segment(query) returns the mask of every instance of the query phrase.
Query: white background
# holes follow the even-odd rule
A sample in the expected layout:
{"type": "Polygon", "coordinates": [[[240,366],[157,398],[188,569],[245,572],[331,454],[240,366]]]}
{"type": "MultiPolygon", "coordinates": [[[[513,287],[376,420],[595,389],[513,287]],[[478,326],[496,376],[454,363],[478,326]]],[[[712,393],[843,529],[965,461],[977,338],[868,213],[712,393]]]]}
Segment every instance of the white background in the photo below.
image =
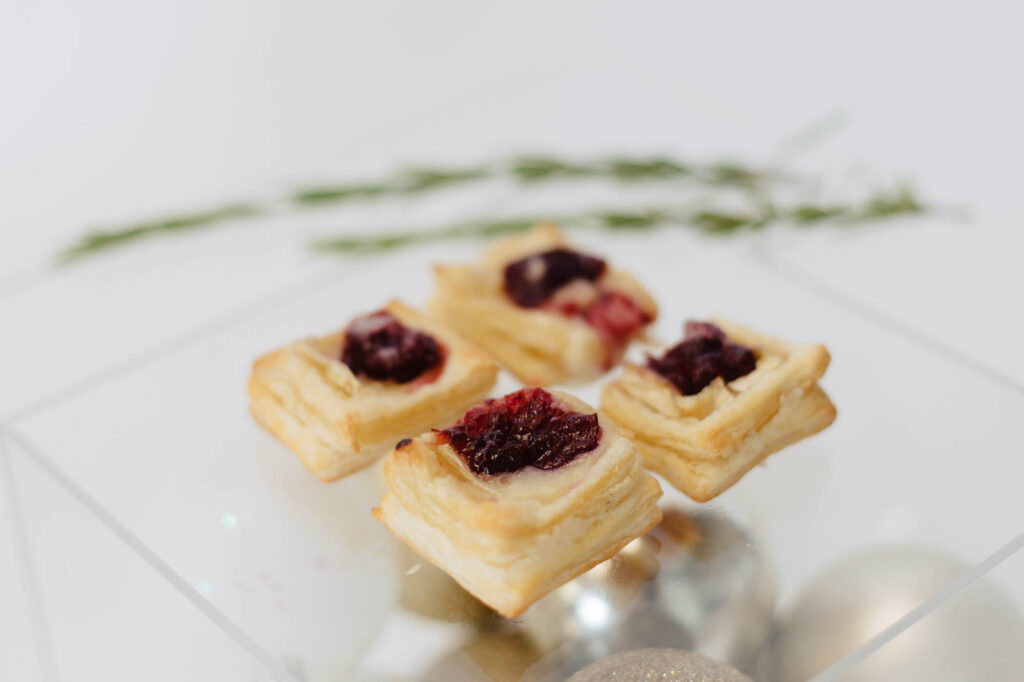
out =
{"type": "MultiPolygon", "coordinates": [[[[315,178],[377,140],[400,138],[520,94],[526,98],[541,83],[561,82],[586,68],[619,68],[633,80],[672,92],[681,102],[716,113],[736,128],[767,135],[787,133],[832,110],[842,110],[851,122],[844,141],[882,167],[910,173],[934,194],[957,204],[962,199],[991,215],[993,225],[1012,229],[1024,210],[1021,188],[1024,47],[1018,37],[1024,11],[1016,2],[589,2],[174,2],[36,2],[7,0],[0,23],[0,272],[7,278],[46,260],[56,245],[88,227],[315,178]]],[[[663,125],[651,130],[649,112],[632,110],[611,92],[609,107],[576,110],[613,140],[630,136],[648,141],[689,143],[688,131],[663,125]]],[[[534,132],[524,126],[495,132],[496,139],[531,141],[534,132]]]]}

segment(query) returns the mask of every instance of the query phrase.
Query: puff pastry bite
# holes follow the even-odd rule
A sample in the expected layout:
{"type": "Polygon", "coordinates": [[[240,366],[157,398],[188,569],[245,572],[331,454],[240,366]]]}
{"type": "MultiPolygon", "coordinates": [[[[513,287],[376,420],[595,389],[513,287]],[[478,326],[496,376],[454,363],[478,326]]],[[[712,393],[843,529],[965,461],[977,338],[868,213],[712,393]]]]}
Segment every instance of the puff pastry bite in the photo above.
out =
{"type": "Polygon", "coordinates": [[[402,437],[444,424],[486,395],[494,384],[498,368],[489,357],[416,310],[394,300],[378,311],[355,318],[345,330],[288,344],[257,359],[248,383],[251,411],[257,422],[292,449],[320,480],[331,481],[369,465],[402,437]]]}
{"type": "Polygon", "coordinates": [[[646,366],[626,364],[622,376],[606,385],[602,392],[602,409],[618,424],[635,432],[635,440],[648,468],[662,475],[675,487],[697,501],[710,500],[737,482],[744,474],[770,454],[829,426],[835,420],[836,408],[817,383],[831,360],[825,346],[795,344],[759,333],[730,321],[716,320],[712,323],[687,322],[685,339],[660,358],[649,357],[646,366]]]}
{"type": "Polygon", "coordinates": [[[656,503],[662,492],[655,478],[642,469],[642,462],[631,441],[618,432],[614,424],[580,400],[564,393],[528,388],[476,406],[452,427],[400,442],[385,460],[384,471],[389,490],[373,514],[408,545],[449,574],[471,593],[506,617],[517,616],[539,597],[615,554],[626,544],[658,523],[661,515],[656,503]]]}
{"type": "Polygon", "coordinates": [[[548,385],[564,381],[592,379],[618,363],[630,341],[639,336],[658,314],[655,302],[639,283],[626,272],[609,268],[603,260],[573,251],[555,225],[540,225],[528,233],[497,240],[478,264],[435,266],[436,291],[430,303],[430,311],[489,353],[527,385],[548,385]]]}

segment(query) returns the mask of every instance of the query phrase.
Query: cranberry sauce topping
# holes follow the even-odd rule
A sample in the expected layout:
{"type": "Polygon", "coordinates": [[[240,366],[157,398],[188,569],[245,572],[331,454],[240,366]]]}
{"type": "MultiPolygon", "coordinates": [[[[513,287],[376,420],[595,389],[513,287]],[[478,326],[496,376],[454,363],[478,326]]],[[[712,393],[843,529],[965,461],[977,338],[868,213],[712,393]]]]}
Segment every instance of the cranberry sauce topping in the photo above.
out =
{"type": "Polygon", "coordinates": [[[493,475],[521,470],[529,466],[544,470],[558,468],[570,462],[579,455],[595,449],[600,441],[601,431],[597,415],[573,412],[558,405],[551,394],[541,388],[528,388],[507,395],[502,398],[489,400],[471,409],[453,426],[440,432],[466,461],[471,470],[478,475],[493,475]]]}
{"type": "Polygon", "coordinates": [[[641,329],[652,321],[652,316],[637,305],[634,300],[618,292],[603,292],[592,305],[583,312],[583,317],[601,336],[609,348],[613,350],[609,357],[613,357],[626,347],[632,337],[641,329]]]}
{"type": "Polygon", "coordinates": [[[509,297],[518,305],[524,307],[537,307],[546,301],[557,290],[574,280],[596,281],[605,272],[606,264],[603,260],[563,248],[558,248],[526,257],[508,264],[504,271],[504,288],[509,297]]]}
{"type": "Polygon", "coordinates": [[[444,354],[440,345],[432,336],[408,328],[387,311],[382,310],[355,318],[346,329],[341,359],[355,374],[365,376],[375,380],[390,380],[406,384],[442,363],[444,354]]]}
{"type": "Polygon", "coordinates": [[[752,372],[756,365],[756,359],[752,350],[739,344],[729,341],[722,330],[712,323],[689,321],[685,325],[684,340],[670,349],[660,359],[648,356],[648,366],[671,382],[685,395],[697,394],[719,376],[729,382],[752,372]]]}

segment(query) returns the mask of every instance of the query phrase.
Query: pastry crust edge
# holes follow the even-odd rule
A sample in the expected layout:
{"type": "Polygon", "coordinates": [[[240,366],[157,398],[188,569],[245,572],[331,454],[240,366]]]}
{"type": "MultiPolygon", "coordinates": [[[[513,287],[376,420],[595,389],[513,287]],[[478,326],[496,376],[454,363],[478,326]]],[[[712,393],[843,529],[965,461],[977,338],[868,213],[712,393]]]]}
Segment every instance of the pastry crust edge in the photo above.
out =
{"type": "MultiPolygon", "coordinates": [[[[436,287],[428,306],[430,312],[489,353],[510,372],[527,385],[542,386],[595,379],[621,360],[621,352],[615,357],[608,358],[608,349],[598,332],[584,322],[541,309],[524,309],[489,291],[481,293],[478,289],[480,268],[501,268],[503,264],[532,253],[569,244],[555,224],[541,223],[526,233],[499,239],[486,251],[479,262],[469,265],[438,265],[434,267],[436,287]],[[524,333],[536,341],[538,336],[546,335],[554,339],[550,343],[538,342],[532,345],[521,340],[524,333]],[[467,304],[482,308],[477,315],[465,314],[467,304]]],[[[658,316],[657,304],[647,290],[627,271],[609,268],[607,276],[615,279],[650,316],[652,323],[658,316]]]]}
{"type": "Polygon", "coordinates": [[[817,382],[830,364],[830,355],[823,345],[799,345],[760,333],[731,321],[715,318],[714,322],[732,339],[749,346],[769,349],[783,356],[783,363],[755,384],[742,391],[730,402],[701,419],[685,424],[659,412],[624,389],[624,381],[647,382],[661,390],[669,383],[650,369],[628,364],[623,375],[609,383],[602,389],[601,408],[620,426],[630,430],[648,468],[664,477],[669,483],[699,503],[709,501],[729,488],[770,455],[831,425],[837,416],[836,408],[817,382]]]}
{"type": "MultiPolygon", "coordinates": [[[[573,474],[572,463],[551,472],[530,472],[534,477],[563,476],[570,489],[587,480],[576,502],[559,505],[564,495],[555,496],[555,502],[539,502],[543,510],[531,509],[531,499],[518,496],[500,499],[503,484],[482,483],[451,447],[430,433],[400,442],[384,461],[389,490],[372,514],[413,550],[442,569],[473,595],[507,618],[516,617],[542,596],[616,554],[624,546],[658,524],[662,517],[657,501],[663,492],[656,478],[642,468],[642,458],[631,439],[599,412],[603,431],[600,456],[612,456],[611,462],[594,461],[596,469],[573,474]],[[430,483],[433,476],[449,477],[457,486],[456,490],[430,483]],[[480,535],[490,535],[489,541],[480,542],[480,535]]],[[[574,397],[553,391],[576,410],[594,409],[574,397]]]]}
{"type": "Polygon", "coordinates": [[[249,409],[256,422],[295,453],[310,472],[325,482],[336,480],[369,466],[387,452],[398,439],[445,423],[485,397],[496,382],[498,367],[490,357],[435,320],[397,300],[391,300],[383,308],[414,328],[421,328],[438,337],[447,350],[446,366],[435,382],[445,382],[449,363],[460,363],[463,377],[446,390],[442,401],[437,395],[406,407],[404,421],[389,427],[380,427],[380,421],[387,422],[387,415],[375,412],[371,420],[351,409],[359,397],[360,382],[343,363],[310,350],[309,345],[339,335],[339,331],[309,340],[293,342],[261,356],[254,362],[247,386],[249,409]],[[364,429],[372,420],[376,436],[367,438],[364,429]],[[424,416],[412,417],[416,412],[428,412],[424,416]],[[294,371],[302,373],[297,380],[294,371]],[[290,362],[295,369],[288,372],[290,362]]]}

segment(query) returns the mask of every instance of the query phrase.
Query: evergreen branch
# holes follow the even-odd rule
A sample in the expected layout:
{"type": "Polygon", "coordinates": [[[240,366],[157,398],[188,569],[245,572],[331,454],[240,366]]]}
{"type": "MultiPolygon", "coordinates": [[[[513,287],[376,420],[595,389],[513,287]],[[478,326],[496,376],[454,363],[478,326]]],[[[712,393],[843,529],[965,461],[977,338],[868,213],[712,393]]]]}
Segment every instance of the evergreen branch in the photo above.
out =
{"type": "Polygon", "coordinates": [[[81,239],[58,254],[58,261],[66,263],[90,254],[145,237],[161,233],[170,233],[199,228],[234,219],[258,215],[263,211],[257,206],[249,204],[236,204],[205,212],[175,216],[116,229],[94,231],[86,234],[81,239]]]}
{"type": "Polygon", "coordinates": [[[481,237],[514,232],[522,232],[541,222],[556,222],[567,227],[589,227],[614,230],[639,230],[665,226],[692,227],[710,234],[730,233],[743,229],[762,229],[773,224],[786,222],[807,225],[830,221],[840,223],[857,223],[897,216],[922,213],[926,210],[909,187],[903,186],[893,191],[878,192],[859,204],[850,205],[830,204],[800,204],[790,207],[781,207],[766,203],[749,212],[735,212],[711,210],[645,209],[586,212],[555,217],[516,218],[459,223],[435,229],[415,231],[407,230],[374,235],[356,235],[318,240],[311,246],[319,252],[380,252],[411,245],[467,237],[481,237]]]}
{"type": "Polygon", "coordinates": [[[311,244],[312,250],[327,252],[380,252],[416,244],[440,241],[456,238],[492,236],[509,233],[523,232],[537,223],[534,219],[501,219],[494,220],[455,224],[431,231],[402,231],[387,233],[382,235],[350,236],[343,236],[318,240],[311,244]]]}
{"type": "MultiPolygon", "coordinates": [[[[877,195],[861,206],[804,204],[778,215],[768,199],[771,187],[787,178],[779,171],[725,163],[696,164],[665,157],[635,157],[617,156],[587,161],[569,161],[550,156],[523,156],[477,166],[409,168],[379,181],[305,188],[293,194],[283,208],[332,204],[393,196],[411,196],[491,179],[511,181],[526,187],[549,181],[598,178],[624,183],[676,181],[694,182],[710,188],[733,188],[745,191],[762,208],[748,215],[703,211],[681,216],[677,212],[658,210],[588,212],[562,218],[565,224],[593,224],[610,229],[639,229],[662,223],[688,224],[709,232],[726,233],[747,227],[759,227],[784,218],[799,224],[812,224],[828,219],[848,222],[924,210],[908,188],[877,195]]],[[[264,205],[240,204],[88,233],[58,255],[58,262],[64,263],[155,235],[212,226],[233,219],[260,215],[283,207],[270,203],[264,205]]],[[[313,248],[329,251],[379,251],[414,243],[476,235],[498,234],[523,229],[536,221],[519,219],[460,224],[425,233],[404,231],[381,236],[345,237],[317,242],[313,248]]]]}
{"type": "Polygon", "coordinates": [[[691,164],[663,157],[614,157],[590,161],[569,161],[547,156],[524,156],[488,164],[458,168],[424,168],[399,171],[392,177],[369,183],[358,183],[311,187],[298,190],[290,197],[297,205],[318,205],[380,197],[418,194],[488,179],[508,179],[524,184],[535,184],[547,181],[592,178],[602,178],[623,182],[635,182],[657,180],[689,180],[706,185],[748,188],[770,181],[783,179],[782,174],[774,171],[743,167],[733,163],[691,164]]]}

